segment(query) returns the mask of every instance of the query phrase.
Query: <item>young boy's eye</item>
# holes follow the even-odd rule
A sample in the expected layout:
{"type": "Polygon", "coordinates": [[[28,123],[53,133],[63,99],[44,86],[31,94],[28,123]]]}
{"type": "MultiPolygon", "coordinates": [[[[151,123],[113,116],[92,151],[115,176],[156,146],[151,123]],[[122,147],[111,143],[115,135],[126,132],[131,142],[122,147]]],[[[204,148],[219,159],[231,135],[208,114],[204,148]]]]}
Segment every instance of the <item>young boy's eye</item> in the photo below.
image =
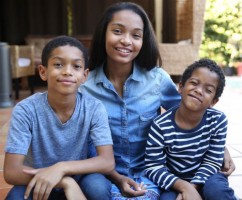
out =
{"type": "Polygon", "coordinates": [[[209,94],[213,93],[214,90],[209,88],[206,88],[206,92],[209,94]]]}
{"type": "Polygon", "coordinates": [[[194,81],[190,81],[191,84],[195,86],[196,85],[198,84],[194,81]]]}

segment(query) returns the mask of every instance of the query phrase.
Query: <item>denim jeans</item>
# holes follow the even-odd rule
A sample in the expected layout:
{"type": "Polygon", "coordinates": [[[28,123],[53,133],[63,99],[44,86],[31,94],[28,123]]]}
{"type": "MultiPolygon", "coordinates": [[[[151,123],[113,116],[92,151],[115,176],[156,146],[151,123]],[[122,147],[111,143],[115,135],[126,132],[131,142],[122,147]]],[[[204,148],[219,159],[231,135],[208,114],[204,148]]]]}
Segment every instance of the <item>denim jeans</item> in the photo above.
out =
{"type": "MultiPolygon", "coordinates": [[[[228,178],[224,175],[220,173],[217,173],[210,177],[206,182],[200,194],[203,200],[236,200],[236,197],[234,196],[234,192],[232,188],[230,188],[228,182],[228,178]]],[[[162,191],[161,193],[160,200],[176,200],[178,193],[177,193],[173,191],[162,191]]]]}
{"type": "MultiPolygon", "coordinates": [[[[13,187],[9,192],[5,200],[24,200],[24,195],[26,190],[26,186],[13,186],[13,187]]],[[[55,199],[62,200],[66,200],[64,193],[65,192],[61,189],[53,189],[48,199],[51,200],[57,200],[55,199]]],[[[33,193],[32,191],[28,199],[26,200],[32,200],[33,198],[33,193]]]]}
{"type": "MultiPolygon", "coordinates": [[[[82,176],[78,181],[78,183],[83,192],[88,200],[98,200],[96,199],[103,200],[107,200],[111,199],[111,182],[106,179],[104,175],[96,173],[92,174],[90,174],[82,176]]],[[[26,190],[26,186],[14,186],[9,192],[6,198],[6,200],[23,200],[24,198],[24,194],[26,190]]],[[[61,189],[53,189],[50,195],[49,200],[64,200],[66,199],[64,193],[65,192],[61,189]]],[[[28,200],[32,200],[32,192],[29,197],[28,200]]]]}
{"type": "Polygon", "coordinates": [[[79,183],[80,186],[83,192],[88,200],[107,200],[111,199],[111,183],[104,175],[95,173],[93,174],[89,174],[82,177],[79,183]]]}

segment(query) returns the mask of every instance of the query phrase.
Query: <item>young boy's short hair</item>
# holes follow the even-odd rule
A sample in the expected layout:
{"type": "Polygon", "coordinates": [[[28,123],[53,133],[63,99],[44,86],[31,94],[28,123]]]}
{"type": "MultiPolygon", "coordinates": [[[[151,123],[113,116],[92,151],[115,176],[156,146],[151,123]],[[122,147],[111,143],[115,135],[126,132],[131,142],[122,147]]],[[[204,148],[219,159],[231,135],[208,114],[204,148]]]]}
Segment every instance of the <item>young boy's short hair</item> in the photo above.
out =
{"type": "Polygon", "coordinates": [[[63,35],[61,36],[59,36],[53,39],[49,42],[46,45],[43,49],[42,52],[42,58],[41,56],[42,61],[42,65],[46,67],[47,67],[48,63],[48,60],[50,56],[52,51],[57,48],[59,47],[68,45],[71,46],[78,48],[83,54],[83,56],[85,63],[85,70],[88,66],[88,52],[86,48],[80,41],[75,38],[63,35]]]}
{"type": "Polygon", "coordinates": [[[204,59],[201,59],[188,66],[184,72],[181,78],[181,82],[182,86],[184,86],[186,82],[191,76],[194,71],[198,68],[201,67],[205,67],[209,69],[210,71],[215,72],[218,76],[218,85],[214,99],[218,99],[222,94],[225,86],[225,76],[222,69],[218,66],[216,62],[212,60],[207,58],[202,58],[204,59]]]}

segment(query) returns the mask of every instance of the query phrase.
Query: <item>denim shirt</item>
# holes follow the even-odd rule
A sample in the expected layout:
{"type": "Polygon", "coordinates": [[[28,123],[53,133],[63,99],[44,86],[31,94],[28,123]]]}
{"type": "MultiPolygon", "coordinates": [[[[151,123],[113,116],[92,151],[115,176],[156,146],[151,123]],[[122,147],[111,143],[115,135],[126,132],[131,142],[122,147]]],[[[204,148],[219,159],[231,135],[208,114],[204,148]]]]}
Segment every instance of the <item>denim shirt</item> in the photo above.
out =
{"type": "Polygon", "coordinates": [[[115,160],[116,164],[116,171],[132,178],[138,178],[143,172],[145,166],[144,159],[146,142],[148,137],[148,132],[152,121],[160,112],[160,105],[167,110],[180,102],[180,96],[175,85],[168,74],[161,68],[157,67],[149,71],[145,70],[134,64],[132,73],[125,82],[123,89],[123,97],[120,97],[116,91],[112,83],[109,81],[104,73],[103,66],[101,66],[90,72],[88,79],[80,88],[81,92],[87,92],[102,101],[108,113],[110,127],[112,135],[115,160]]]}

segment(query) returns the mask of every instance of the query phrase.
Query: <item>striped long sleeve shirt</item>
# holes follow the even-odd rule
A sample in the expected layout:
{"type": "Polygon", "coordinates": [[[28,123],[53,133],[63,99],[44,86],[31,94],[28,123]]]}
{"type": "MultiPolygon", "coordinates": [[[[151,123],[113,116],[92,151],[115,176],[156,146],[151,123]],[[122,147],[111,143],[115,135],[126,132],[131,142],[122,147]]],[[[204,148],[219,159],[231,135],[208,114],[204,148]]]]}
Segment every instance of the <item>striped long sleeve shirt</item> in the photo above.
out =
{"type": "Polygon", "coordinates": [[[175,113],[178,107],[174,107],[162,115],[155,118],[151,126],[147,142],[145,159],[146,167],[145,172],[147,177],[157,184],[160,187],[168,190],[178,178],[188,181],[195,184],[204,184],[210,176],[218,172],[222,166],[224,154],[225,143],[227,131],[227,117],[221,112],[212,108],[207,109],[199,125],[193,129],[189,130],[184,130],[178,127],[175,123],[175,113]]]}

